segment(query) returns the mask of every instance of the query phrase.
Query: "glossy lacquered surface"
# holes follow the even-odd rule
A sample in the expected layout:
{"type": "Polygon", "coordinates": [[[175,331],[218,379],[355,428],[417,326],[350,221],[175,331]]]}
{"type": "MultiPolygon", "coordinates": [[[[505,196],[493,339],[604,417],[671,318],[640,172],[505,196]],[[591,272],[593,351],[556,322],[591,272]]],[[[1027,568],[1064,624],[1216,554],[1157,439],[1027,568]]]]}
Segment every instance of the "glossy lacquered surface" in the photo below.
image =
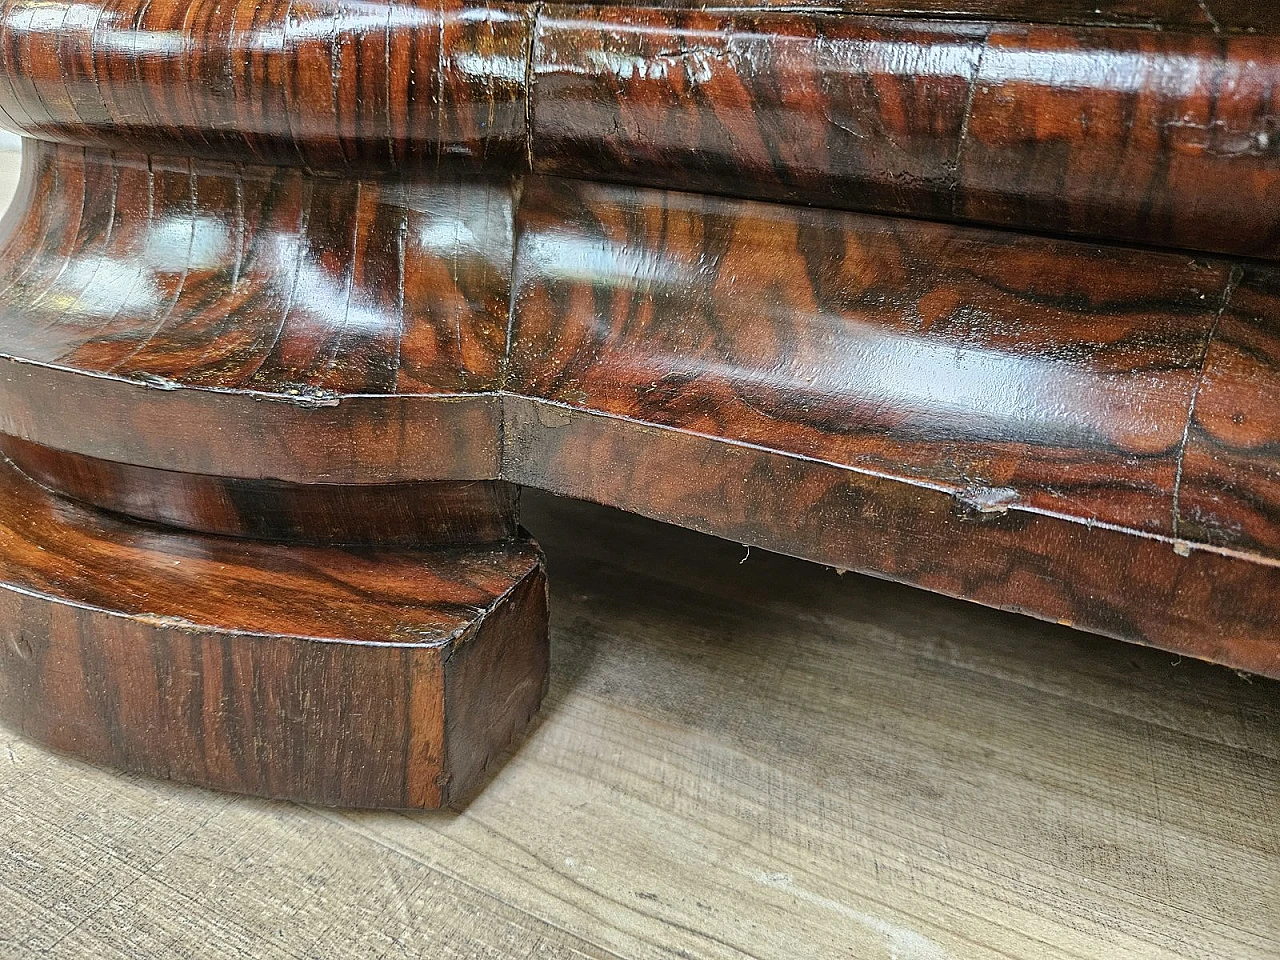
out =
{"type": "Polygon", "coordinates": [[[1280,137],[1272,104],[1280,75],[1275,16],[1254,3],[1210,14],[1200,6],[1114,4],[1087,17],[1069,4],[1048,7],[1039,18],[1000,2],[944,11],[926,4],[910,13],[873,5],[853,14],[807,10],[699,10],[623,5],[574,6],[466,3],[188,4],[173,0],[123,5],[15,0],[0,8],[0,123],[31,136],[81,145],[290,165],[351,175],[405,176],[435,170],[527,171],[949,219],[1266,257],[1280,253],[1280,137]],[[1168,29],[1134,29],[1122,25],[1149,22],[1168,29]]]}
{"type": "Polygon", "coordinates": [[[518,490],[506,482],[485,480],[354,484],[300,483],[215,476],[137,466],[54,450],[0,433],[0,451],[16,467],[42,486],[119,514],[204,533],[297,543],[426,546],[497,543],[518,538],[518,490]]]}
{"type": "Polygon", "coordinates": [[[540,557],[518,528],[514,483],[587,498],[756,545],[1280,678],[1280,372],[1278,246],[1277,25],[1254,5],[1050,4],[1027,22],[1004,0],[930,13],[873,4],[860,12],[469,4],[96,4],[0,3],[0,121],[33,137],[0,251],[0,615],[15,630],[0,681],[0,715],[63,749],[129,768],[273,796],[355,805],[438,806],[466,792],[536,709],[546,671],[546,616],[540,557]]]}
{"type": "Polygon", "coordinates": [[[199,474],[303,482],[352,483],[493,478],[498,460],[498,385],[506,334],[513,219],[511,185],[458,179],[410,183],[314,180],[300,170],[111,157],[71,147],[31,146],[18,201],[9,213],[12,229],[0,254],[0,353],[27,361],[0,372],[0,420],[5,432],[95,457],[199,474]],[[146,408],[162,394],[167,415],[154,418],[146,408]]]}
{"type": "MultiPolygon", "coordinates": [[[[1012,21],[1041,24],[1126,26],[1220,34],[1247,33],[1274,33],[1278,24],[1276,7],[1268,0],[1222,0],[1211,4],[1194,0],[762,0],[749,4],[750,9],[784,8],[789,11],[835,12],[891,18],[932,18],[963,21],[1012,21]]],[[[681,10],[731,10],[749,6],[716,0],[655,0],[645,6],[681,10]]]]}
{"type": "Polygon", "coordinates": [[[442,158],[465,163],[507,163],[524,154],[524,59],[527,46],[526,9],[520,5],[385,3],[238,2],[190,4],[182,0],[49,4],[35,0],[10,0],[0,13],[0,114],[6,125],[37,137],[160,148],[181,143],[195,151],[239,159],[328,167],[439,165],[442,158]]]}
{"type": "Polygon", "coordinates": [[[915,222],[559,181],[527,184],[523,198],[503,461],[506,478],[754,544],[1274,675],[1280,670],[1272,500],[1280,467],[1270,438],[1274,373],[1261,350],[1276,315],[1250,313],[1254,356],[1242,358],[1233,317],[1270,270],[915,222]]]}
{"type": "Polygon", "coordinates": [[[877,211],[1140,241],[1153,244],[1274,256],[1280,236],[1273,213],[1280,198],[1280,157],[1273,98],[1280,73],[1274,39],[996,23],[893,20],[871,17],[652,11],[607,6],[590,11],[551,7],[540,22],[535,67],[533,145],[537,170],[877,211]]]}
{"type": "Polygon", "coordinates": [[[506,480],[594,499],[725,536],[1265,672],[1278,671],[1270,583],[1280,560],[1273,479],[1280,471],[1268,424],[1276,375],[1265,352],[1276,317],[1269,266],[1102,246],[932,223],[533,176],[520,184],[360,182],[352,192],[288,169],[143,162],[63,146],[33,148],[28,161],[38,200],[15,214],[13,242],[36,247],[35,257],[11,256],[0,333],[5,432],[17,462],[47,485],[133,516],[223,533],[350,539],[359,523],[396,542],[427,542],[475,522],[475,540],[515,528],[480,524],[470,481],[506,480]],[[262,192],[243,219],[216,220],[217,198],[262,192]],[[323,218],[276,201],[294,188],[324,193],[323,218]],[[186,238],[197,260],[160,259],[172,235],[186,238]],[[389,504],[400,488],[420,523],[397,524],[389,504]],[[79,184],[119,181],[112,208],[79,184]],[[1145,583],[1119,574],[1141,554],[1145,583]],[[405,272],[404,295],[376,284],[405,272]],[[401,243],[373,242],[383,223],[401,243]],[[117,275],[122,285],[109,297],[98,288],[117,275]]]}
{"type": "Polygon", "coordinates": [[[1232,266],[900,220],[724,200],[697,195],[624,190],[568,181],[540,181],[525,187],[509,392],[947,489],[993,509],[1030,508],[1172,536],[1176,477],[1190,400],[1213,324],[1233,281],[1232,266]]]}

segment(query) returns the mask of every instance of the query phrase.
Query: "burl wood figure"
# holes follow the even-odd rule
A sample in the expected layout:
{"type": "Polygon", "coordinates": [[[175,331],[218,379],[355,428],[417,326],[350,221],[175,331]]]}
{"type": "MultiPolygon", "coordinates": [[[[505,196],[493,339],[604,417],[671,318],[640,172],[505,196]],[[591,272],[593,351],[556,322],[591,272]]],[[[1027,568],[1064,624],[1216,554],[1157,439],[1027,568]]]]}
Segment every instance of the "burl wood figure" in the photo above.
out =
{"type": "Polygon", "coordinates": [[[28,735],[91,760],[226,789],[330,804],[430,808],[463,797],[528,723],[545,691],[548,655],[543,561],[516,519],[520,484],[592,500],[740,541],[1280,678],[1280,8],[1270,0],[888,0],[752,2],[752,8],[341,0],[7,0],[0,7],[0,124],[27,137],[21,186],[0,249],[0,717],[28,735]]]}

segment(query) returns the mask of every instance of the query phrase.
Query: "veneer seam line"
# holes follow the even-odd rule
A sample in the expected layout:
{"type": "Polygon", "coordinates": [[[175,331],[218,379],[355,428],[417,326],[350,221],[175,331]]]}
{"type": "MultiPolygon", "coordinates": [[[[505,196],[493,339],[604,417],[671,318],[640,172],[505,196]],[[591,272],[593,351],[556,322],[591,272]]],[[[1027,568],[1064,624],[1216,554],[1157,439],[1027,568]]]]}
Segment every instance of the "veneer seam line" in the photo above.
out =
{"type": "Polygon", "coordinates": [[[1223,317],[1230,306],[1234,293],[1243,278],[1244,269],[1236,263],[1227,278],[1213,322],[1207,335],[1200,359],[1198,371],[1189,398],[1186,418],[1177,454],[1171,506],[1172,512],[1171,522],[1173,538],[1178,542],[1184,542],[1180,536],[1181,518],[1181,491],[1183,480],[1185,459],[1195,415],[1196,403],[1207,372],[1209,357],[1223,317]]]}
{"type": "MultiPolygon", "coordinates": [[[[848,472],[874,479],[904,484],[911,487],[941,493],[962,502],[960,495],[968,488],[882,472],[865,467],[832,461],[807,455],[660,423],[638,420],[614,413],[575,406],[567,403],[506,391],[503,399],[515,399],[568,410],[589,416],[619,421],[637,426],[714,441],[718,444],[731,446],[848,472]]],[[[1100,529],[1167,544],[1174,548],[1183,545],[1193,549],[1280,569],[1280,559],[1197,541],[1188,541],[1168,535],[1100,520],[1094,520],[1026,504],[1010,503],[1001,512],[1013,512],[1036,515],[1070,522],[1088,529],[1100,529]]],[[[508,473],[505,455],[498,479],[522,485],[538,487],[508,473]]]]}

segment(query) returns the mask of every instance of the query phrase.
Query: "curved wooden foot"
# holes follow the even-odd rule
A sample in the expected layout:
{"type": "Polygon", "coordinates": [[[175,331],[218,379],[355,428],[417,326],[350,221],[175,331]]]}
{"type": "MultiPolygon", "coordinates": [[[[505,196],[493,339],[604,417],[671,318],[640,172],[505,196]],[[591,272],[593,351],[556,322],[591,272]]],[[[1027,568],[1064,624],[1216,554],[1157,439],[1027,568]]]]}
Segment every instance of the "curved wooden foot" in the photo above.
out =
{"type": "Polygon", "coordinates": [[[234,540],[139,524],[64,501],[7,465],[0,467],[0,719],[56,749],[126,769],[239,792],[334,805],[415,808],[441,806],[477,785],[487,763],[527,726],[544,693],[548,660],[545,583],[540,552],[529,539],[445,547],[311,546],[234,540]]]}

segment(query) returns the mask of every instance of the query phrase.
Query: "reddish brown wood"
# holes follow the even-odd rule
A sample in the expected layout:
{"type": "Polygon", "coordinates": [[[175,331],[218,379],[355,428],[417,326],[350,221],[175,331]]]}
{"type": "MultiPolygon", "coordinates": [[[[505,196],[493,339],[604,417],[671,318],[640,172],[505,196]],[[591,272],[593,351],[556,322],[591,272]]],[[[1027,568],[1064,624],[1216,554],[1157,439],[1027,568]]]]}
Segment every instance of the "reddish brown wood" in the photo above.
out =
{"type": "Polygon", "coordinates": [[[958,213],[957,158],[976,71],[991,24],[898,21],[867,17],[779,14],[735,15],[720,13],[614,8],[551,8],[540,22],[535,52],[535,165],[540,171],[574,176],[595,169],[631,182],[724,192],[936,216],[958,213]]]}
{"type": "Polygon", "coordinates": [[[186,153],[324,168],[340,166],[435,167],[444,160],[469,165],[512,163],[525,154],[524,63],[529,9],[520,4],[448,3],[268,2],[190,3],[185,0],[102,0],[96,3],[49,6],[35,0],[6,0],[0,11],[0,115],[11,126],[37,138],[89,144],[127,144],[135,150],[184,148],[186,153]]]}
{"type": "Polygon", "coordinates": [[[423,807],[456,797],[529,719],[545,679],[545,604],[537,549],[518,530],[514,484],[531,484],[786,552],[1280,678],[1280,441],[1271,414],[1280,396],[1279,285],[1280,139],[1273,100],[1280,77],[1280,21],[1272,4],[983,0],[774,9],[496,4],[63,2],[0,1],[0,123],[30,136],[19,193],[0,234],[0,605],[12,637],[0,677],[0,715],[59,747],[122,766],[240,790],[335,803],[423,807]],[[49,490],[135,519],[94,512],[49,490]]]}
{"type": "Polygon", "coordinates": [[[1274,269],[1251,268],[1233,295],[1230,309],[1224,313],[1207,355],[1188,430],[1176,519],[1181,535],[1228,548],[1280,557],[1280,424],[1275,412],[1280,408],[1280,278],[1274,269]]]}
{"type": "Polygon", "coordinates": [[[536,170],[573,176],[603,176],[639,183],[1112,238],[1271,257],[1280,252],[1280,165],[1273,98],[1280,82],[1280,47],[1274,39],[1112,29],[846,16],[650,10],[605,5],[593,9],[551,7],[539,22],[535,58],[533,146],[536,170]]]}
{"type": "Polygon", "coordinates": [[[692,433],[531,401],[508,401],[511,478],[563,495],[606,503],[636,513],[847,570],[869,573],[988,605],[1280,678],[1279,571],[1274,560],[1176,544],[1169,539],[1063,518],[1005,503],[1002,490],[954,491],[692,433]]]}
{"type": "MultiPolygon", "coordinates": [[[[820,12],[839,11],[850,14],[898,18],[927,17],[942,19],[1012,21],[1028,23],[1127,26],[1221,34],[1266,32],[1275,29],[1277,10],[1270,0],[1218,0],[1212,4],[1198,0],[757,0],[752,1],[750,8],[779,8],[820,12]]],[[[671,9],[714,8],[722,6],[697,0],[655,0],[645,6],[671,9]]]]}
{"type": "MultiPolygon", "coordinates": [[[[1203,477],[1185,438],[1192,401],[1200,424],[1216,396],[1223,313],[1252,267],[933,224],[565,181],[539,181],[524,189],[502,475],[515,482],[602,502],[729,538],[1273,675],[1280,669],[1277,542],[1210,535],[1182,519],[1212,490],[1246,480],[1229,462],[1219,476],[1203,477]],[[593,268],[581,270],[583,251],[591,251],[593,268]]],[[[1280,466],[1274,446],[1254,451],[1252,498],[1220,503],[1219,527],[1271,524],[1280,466]]],[[[1232,399],[1265,429],[1276,372],[1257,368],[1232,399]]]]}
{"type": "Polygon", "coordinates": [[[83,145],[350,172],[418,175],[429,170],[522,170],[932,217],[1272,258],[1280,254],[1280,133],[1272,104],[1280,81],[1280,17],[1270,3],[1131,0],[1101,6],[1068,0],[1037,6],[1020,1],[859,5],[856,12],[669,9],[622,4],[544,6],[453,0],[446,4],[236,2],[193,6],[176,0],[78,5],[12,0],[0,7],[0,124],[39,138],[83,145]]]}
{"type": "MultiPolygon", "coordinates": [[[[18,461],[48,486],[120,512],[208,531],[306,539],[417,542],[459,534],[432,513],[447,489],[418,481],[499,479],[550,487],[849,568],[872,571],[1265,672],[1275,669],[1240,595],[1231,614],[1198,602],[1173,625],[1139,612],[1150,600],[1165,608],[1189,566],[1184,552],[1223,549],[1265,581],[1280,542],[1240,531],[1267,529],[1280,465],[1265,445],[1247,467],[1201,451],[1227,350],[1240,323],[1270,323],[1265,268],[1245,263],[1121,249],[922,222],[533,177],[518,187],[455,180],[361,184],[354,195],[290,169],[137,161],[69,147],[40,147],[28,159],[35,200],[15,217],[10,250],[26,243],[38,256],[10,256],[0,327],[2,425],[18,461]],[[917,567],[893,552],[803,535],[797,515],[816,508],[806,478],[789,514],[763,494],[809,462],[824,476],[869,476],[865,509],[893,517],[904,491],[932,490],[956,515],[953,551],[927,551],[939,569],[917,567]],[[1053,581],[1084,582],[1154,537],[1168,556],[1149,570],[1154,583],[1126,603],[1132,585],[1123,579],[1064,598],[1027,589],[1014,571],[971,584],[961,573],[980,554],[998,567],[1034,565],[1053,581]],[[261,190],[271,197],[321,190],[331,219],[297,227],[296,210],[263,200],[213,227],[218,204],[261,190]],[[699,445],[752,448],[766,465],[747,469],[726,454],[696,453],[721,466],[691,474],[682,466],[693,454],[667,432],[700,436],[699,445]],[[136,210],[81,184],[122,180],[145,169],[151,217],[136,210]],[[972,518],[1028,513],[1045,519],[996,539],[972,518]],[[403,244],[363,244],[368,223],[409,224],[403,244]],[[186,237],[203,260],[163,260],[167,232],[186,237]],[[102,274],[124,276],[122,296],[96,297],[102,274]],[[298,277],[311,277],[320,291],[299,311],[298,277]],[[405,272],[403,292],[379,288],[378,278],[405,272]],[[728,498],[721,471],[748,479],[728,498]],[[670,490],[636,478],[665,470],[670,490]],[[130,259],[123,235],[152,253],[130,259]],[[1244,483],[1250,494],[1214,507],[1244,483]],[[266,256],[284,244],[293,257],[266,256]]],[[[1244,380],[1232,411],[1266,409],[1273,373],[1265,366],[1244,380]]],[[[896,518],[888,537],[910,556],[919,552],[896,518]]],[[[494,533],[456,500],[477,540],[494,533]]],[[[863,523],[841,506],[830,523],[855,531],[863,523]]]]}
{"type": "Polygon", "coordinates": [[[271,545],[137,526],[56,499],[5,466],[0,480],[0,717],[25,734],[86,758],[168,778],[275,797],[356,806],[435,807],[475,787],[487,762],[524,728],[542,696],[546,674],[545,592],[539,553],[530,542],[429,550],[271,545]]]}
{"type": "Polygon", "coordinates": [[[1264,211],[1280,203],[1280,122],[1274,105],[1280,89],[1280,45],[1274,37],[1196,38],[1144,31],[1110,32],[1003,26],[991,32],[985,47],[957,168],[959,217],[987,223],[1105,236],[1157,244],[1275,258],[1280,249],[1280,229],[1264,211]]]}
{"type": "Polygon", "coordinates": [[[517,490],[507,482],[482,480],[376,484],[289,483],[276,480],[250,480],[154,469],[66,453],[0,434],[0,450],[18,469],[37,482],[76,499],[123,515],[200,532],[259,539],[331,544],[436,545],[496,543],[517,538],[517,490]]]}
{"type": "Polygon", "coordinates": [[[402,183],[318,180],[294,169],[121,157],[62,146],[33,144],[26,155],[22,199],[9,214],[12,232],[0,252],[0,356],[22,361],[0,363],[0,431],[49,447],[156,468],[218,476],[303,482],[356,483],[495,478],[500,434],[498,389],[506,334],[511,258],[512,196],[510,184],[451,179],[402,183]]]}
{"type": "MultiPolygon", "coordinates": [[[[524,190],[509,392],[910,481],[1019,507],[1171,536],[1172,500],[1187,412],[1208,339],[1233,277],[1232,266],[927,223],[564,181],[538,181],[524,190]],[[576,269],[584,249],[594,256],[590,273],[576,269]]],[[[698,479],[678,474],[682,486],[698,479]]]]}

